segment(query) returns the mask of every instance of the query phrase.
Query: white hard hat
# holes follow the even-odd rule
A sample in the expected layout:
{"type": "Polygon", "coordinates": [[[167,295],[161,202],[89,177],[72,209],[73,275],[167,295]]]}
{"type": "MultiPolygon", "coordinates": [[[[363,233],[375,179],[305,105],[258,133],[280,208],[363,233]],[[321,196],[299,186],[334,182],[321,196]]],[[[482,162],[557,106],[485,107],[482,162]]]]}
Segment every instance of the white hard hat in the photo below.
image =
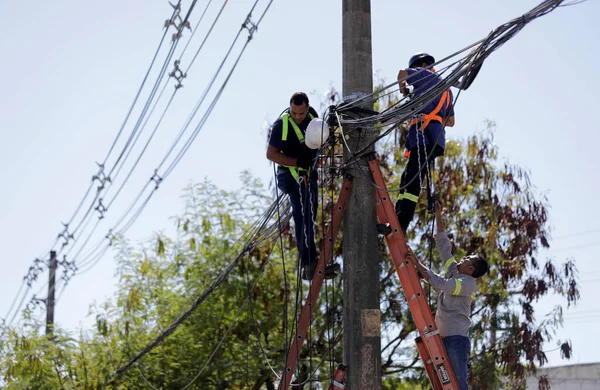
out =
{"type": "Polygon", "coordinates": [[[329,125],[319,118],[314,118],[309,124],[305,132],[305,143],[308,148],[313,149],[317,149],[321,147],[327,140],[329,136],[329,125]]]}

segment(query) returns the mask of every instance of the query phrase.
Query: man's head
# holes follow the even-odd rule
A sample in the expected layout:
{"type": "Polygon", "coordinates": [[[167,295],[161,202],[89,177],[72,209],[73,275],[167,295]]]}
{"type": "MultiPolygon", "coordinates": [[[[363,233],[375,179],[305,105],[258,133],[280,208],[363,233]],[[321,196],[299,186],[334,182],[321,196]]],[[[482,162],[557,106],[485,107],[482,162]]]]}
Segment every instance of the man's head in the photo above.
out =
{"type": "Polygon", "coordinates": [[[292,95],[290,102],[290,114],[292,118],[296,124],[301,124],[305,119],[308,114],[309,110],[309,101],[308,97],[305,93],[301,92],[297,92],[292,95]]]}
{"type": "Polygon", "coordinates": [[[435,63],[435,61],[434,57],[426,53],[417,53],[410,58],[409,63],[409,68],[426,67],[431,65],[435,63]]]}
{"type": "Polygon", "coordinates": [[[476,254],[466,255],[457,265],[459,273],[469,275],[477,279],[487,273],[488,269],[488,264],[484,257],[480,255],[476,254]]]}

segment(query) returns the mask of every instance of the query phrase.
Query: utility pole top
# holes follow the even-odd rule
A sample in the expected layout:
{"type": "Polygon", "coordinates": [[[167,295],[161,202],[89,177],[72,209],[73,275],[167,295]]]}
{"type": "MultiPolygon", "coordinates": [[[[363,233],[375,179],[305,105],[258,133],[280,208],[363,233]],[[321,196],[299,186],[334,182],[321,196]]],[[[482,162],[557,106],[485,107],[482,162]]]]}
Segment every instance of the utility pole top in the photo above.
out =
{"type": "Polygon", "coordinates": [[[46,335],[52,335],[53,331],[54,323],[54,317],[55,295],[55,280],[57,264],[57,259],[55,250],[50,252],[49,274],[48,293],[46,302],[47,306],[46,329],[46,335]]]}

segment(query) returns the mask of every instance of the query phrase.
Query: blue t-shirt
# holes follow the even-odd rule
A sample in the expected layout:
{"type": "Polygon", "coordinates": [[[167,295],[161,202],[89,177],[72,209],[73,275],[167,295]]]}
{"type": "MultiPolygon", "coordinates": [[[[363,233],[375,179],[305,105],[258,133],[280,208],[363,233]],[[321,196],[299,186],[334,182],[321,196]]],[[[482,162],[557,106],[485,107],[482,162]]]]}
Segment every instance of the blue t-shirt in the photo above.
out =
{"type": "MultiPolygon", "coordinates": [[[[442,149],[445,148],[445,130],[440,122],[435,121],[431,121],[427,127],[421,134],[417,130],[417,125],[410,126],[406,142],[406,149],[410,150],[419,145],[434,145],[436,142],[442,149]]],[[[413,96],[417,97],[423,94],[440,83],[442,79],[439,75],[432,71],[420,68],[406,68],[408,74],[407,83],[414,87],[413,96]]],[[[449,90],[450,96],[450,104],[445,104],[439,112],[438,115],[442,117],[454,116],[453,101],[453,93],[449,90]]],[[[417,114],[423,113],[426,114],[431,113],[437,106],[442,95],[438,97],[418,111],[417,114]]]]}
{"type": "MultiPolygon", "coordinates": [[[[311,151],[313,159],[318,151],[310,149],[304,145],[304,142],[300,142],[291,123],[288,123],[287,141],[282,141],[283,121],[280,116],[273,124],[269,140],[269,145],[279,149],[287,156],[297,158],[303,153],[311,151]]],[[[302,131],[303,135],[312,119],[307,115],[303,122],[297,126],[302,131]]],[[[316,111],[311,107],[309,107],[309,113],[313,115],[315,118],[319,116],[316,111]]],[[[289,107],[284,113],[290,113],[289,107]]]]}

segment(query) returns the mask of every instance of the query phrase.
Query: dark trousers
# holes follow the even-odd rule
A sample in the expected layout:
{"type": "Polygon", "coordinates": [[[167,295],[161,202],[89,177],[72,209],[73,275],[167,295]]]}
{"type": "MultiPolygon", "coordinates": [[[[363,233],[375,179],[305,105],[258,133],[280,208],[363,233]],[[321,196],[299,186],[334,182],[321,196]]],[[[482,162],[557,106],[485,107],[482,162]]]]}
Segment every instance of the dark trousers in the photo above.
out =
{"type": "Polygon", "coordinates": [[[468,361],[469,359],[471,346],[469,338],[462,336],[454,335],[456,336],[448,336],[442,339],[449,359],[461,390],[468,390],[468,361]]]}
{"type": "Polygon", "coordinates": [[[280,190],[289,195],[292,210],[292,214],[295,225],[295,235],[302,266],[306,266],[316,260],[316,252],[314,226],[314,222],[317,214],[318,206],[318,176],[316,171],[313,171],[310,176],[302,175],[300,183],[294,178],[288,169],[279,169],[277,176],[277,185],[280,190]]]}
{"type": "Polygon", "coordinates": [[[401,228],[406,231],[414,215],[421,190],[423,184],[428,175],[428,171],[433,170],[433,162],[436,157],[443,154],[443,149],[436,145],[432,154],[432,146],[426,146],[422,145],[418,148],[416,147],[410,150],[410,154],[408,162],[402,175],[400,184],[403,189],[396,205],[396,210],[401,228]],[[431,154],[427,164],[427,157],[431,154]]]}

